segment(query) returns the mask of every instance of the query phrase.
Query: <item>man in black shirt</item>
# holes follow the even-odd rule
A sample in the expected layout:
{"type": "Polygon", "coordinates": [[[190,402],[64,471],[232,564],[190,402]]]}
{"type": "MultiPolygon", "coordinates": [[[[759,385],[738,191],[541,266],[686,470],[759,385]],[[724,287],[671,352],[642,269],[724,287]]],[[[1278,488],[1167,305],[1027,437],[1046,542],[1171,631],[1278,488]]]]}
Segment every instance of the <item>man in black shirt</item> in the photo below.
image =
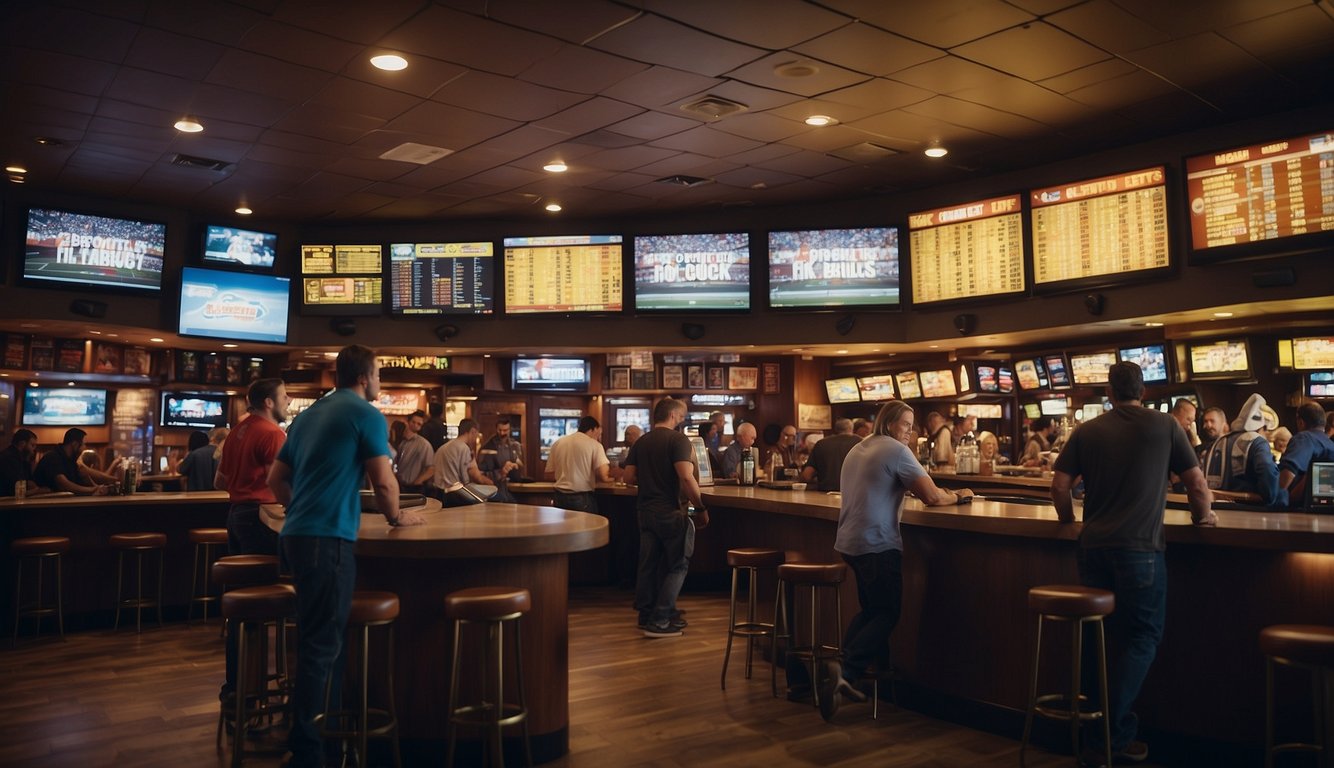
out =
{"type": "Polygon", "coordinates": [[[810,483],[812,479],[818,479],[818,490],[827,492],[840,490],[840,477],[844,460],[851,449],[860,442],[861,438],[853,434],[853,422],[843,417],[834,422],[833,429],[834,434],[817,442],[812,450],[807,465],[802,469],[800,477],[802,482],[810,483]]]}
{"type": "Polygon", "coordinates": [[[33,480],[40,486],[57,491],[65,491],[80,495],[107,495],[115,486],[111,483],[101,484],[89,474],[91,470],[78,463],[77,458],[83,449],[86,432],[77,428],[70,428],[65,434],[60,446],[47,452],[38,463],[33,475],[33,480]]]}
{"type": "Polygon", "coordinates": [[[38,487],[32,480],[33,468],[33,460],[36,451],[37,441],[35,433],[27,429],[19,429],[14,433],[9,447],[0,452],[0,496],[14,496],[17,483],[21,482],[25,483],[26,494],[31,494],[37,491],[38,487]]]}
{"type": "Polygon", "coordinates": [[[428,404],[429,418],[423,425],[418,434],[431,444],[433,454],[447,441],[447,431],[445,423],[442,417],[443,409],[443,404],[437,401],[433,401],[428,404]]]}

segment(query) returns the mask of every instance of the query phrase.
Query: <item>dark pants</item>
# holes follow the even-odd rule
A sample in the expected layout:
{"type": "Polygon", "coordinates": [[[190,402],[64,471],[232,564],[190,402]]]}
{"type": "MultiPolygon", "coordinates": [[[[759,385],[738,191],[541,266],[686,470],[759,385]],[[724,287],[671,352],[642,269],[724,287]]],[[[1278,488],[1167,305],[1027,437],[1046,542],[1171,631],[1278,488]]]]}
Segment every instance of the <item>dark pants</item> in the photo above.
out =
{"type": "Polygon", "coordinates": [[[694,549],[694,526],[682,509],[655,512],[640,510],[638,516],[640,531],[640,548],[636,587],[635,607],[648,623],[661,624],[668,622],[676,611],[676,601],[689,567],[689,559],[694,549]]]}
{"type": "MultiPolygon", "coordinates": [[[[1115,594],[1115,610],[1104,621],[1108,639],[1108,704],[1111,712],[1109,722],[1113,751],[1123,750],[1136,738],[1138,723],[1137,715],[1131,710],[1154,659],[1164,629],[1166,606],[1166,577],[1164,553],[1116,549],[1080,549],[1078,565],[1083,585],[1109,590],[1115,594]]],[[[1092,697],[1096,697],[1098,690],[1095,662],[1096,646],[1087,635],[1084,643],[1085,655],[1082,666],[1083,689],[1092,697]]],[[[1089,729],[1090,741],[1093,747],[1102,748],[1101,727],[1089,729]]]]}
{"type": "MultiPolygon", "coordinates": [[[[278,534],[266,526],[259,518],[259,502],[240,502],[232,505],[229,510],[227,522],[228,540],[228,555],[256,554],[261,555],[279,555],[278,534]]],[[[225,679],[221,698],[225,698],[235,688],[236,672],[236,662],[239,640],[235,632],[226,632],[225,679]]]]}
{"type": "Polygon", "coordinates": [[[581,492],[567,492],[556,490],[553,495],[553,501],[556,506],[564,509],[598,514],[598,507],[596,497],[593,491],[581,492]]]}
{"type": "Polygon", "coordinates": [[[882,673],[887,671],[884,667],[888,659],[888,641],[900,619],[902,607],[902,552],[898,550],[887,551],[854,556],[844,554],[843,558],[855,573],[860,612],[852,619],[844,636],[842,651],[843,677],[854,683],[874,662],[882,673]]]}
{"type": "Polygon", "coordinates": [[[324,750],[314,718],[323,712],[325,687],[332,675],[333,687],[331,705],[336,707],[341,699],[341,674],[332,674],[343,668],[345,649],[344,638],[356,576],[354,542],[330,537],[283,536],[282,540],[285,562],[294,576],[297,598],[297,629],[299,634],[293,722],[289,740],[294,768],[324,765],[324,750]]]}

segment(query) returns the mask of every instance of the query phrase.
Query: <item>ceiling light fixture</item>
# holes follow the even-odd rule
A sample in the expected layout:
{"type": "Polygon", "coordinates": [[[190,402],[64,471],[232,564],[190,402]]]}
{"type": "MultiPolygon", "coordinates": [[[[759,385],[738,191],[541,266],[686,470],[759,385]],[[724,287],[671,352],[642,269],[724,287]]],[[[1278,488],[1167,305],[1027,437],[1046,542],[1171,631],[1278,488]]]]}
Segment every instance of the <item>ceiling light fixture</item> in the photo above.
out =
{"type": "Polygon", "coordinates": [[[7,177],[11,183],[21,184],[25,183],[26,180],[24,176],[17,174],[11,174],[7,177]]]}
{"type": "Polygon", "coordinates": [[[940,158],[946,156],[949,150],[942,146],[934,145],[924,150],[925,155],[932,158],[940,158]]]}
{"type": "Polygon", "coordinates": [[[226,343],[222,344],[223,348],[231,349],[235,349],[239,346],[235,343],[226,343]]]}
{"type": "Polygon", "coordinates": [[[546,205],[545,209],[550,212],[559,212],[563,209],[561,205],[553,202],[546,205]]]}
{"type": "Polygon", "coordinates": [[[57,147],[65,145],[63,141],[54,138],[41,136],[35,136],[32,140],[36,143],[43,146],[57,147]]]}
{"type": "Polygon", "coordinates": [[[185,133],[197,133],[201,132],[205,129],[196,117],[186,115],[174,123],[174,127],[179,131],[185,133]]]}
{"type": "Polygon", "coordinates": [[[150,342],[159,343],[163,343],[165,339],[158,337],[153,337],[149,339],[150,342]]]}
{"type": "Polygon", "coordinates": [[[24,167],[19,165],[10,165],[5,167],[5,171],[9,173],[18,174],[26,174],[28,170],[24,167]]]}
{"type": "Polygon", "coordinates": [[[253,210],[247,206],[243,205],[235,208],[235,213],[242,215],[251,215],[253,212],[253,210]]]}
{"type": "Polygon", "coordinates": [[[1151,328],[1163,327],[1165,323],[1153,321],[1146,321],[1143,326],[1151,328]]]}
{"type": "Polygon", "coordinates": [[[399,71],[407,68],[408,64],[407,60],[403,57],[396,54],[381,54],[371,58],[370,61],[373,66],[384,71],[399,71]]]}
{"type": "Polygon", "coordinates": [[[832,125],[838,122],[835,118],[825,115],[812,115],[807,117],[804,122],[808,125],[816,127],[822,127],[832,125]]]}
{"type": "Polygon", "coordinates": [[[1234,316],[1234,312],[1221,311],[1219,312],[1214,312],[1213,315],[1216,318],[1229,318],[1234,316]]]}
{"type": "Polygon", "coordinates": [[[568,170],[568,166],[564,163],[560,161],[554,161],[543,166],[543,170],[553,173],[562,173],[568,170]]]}

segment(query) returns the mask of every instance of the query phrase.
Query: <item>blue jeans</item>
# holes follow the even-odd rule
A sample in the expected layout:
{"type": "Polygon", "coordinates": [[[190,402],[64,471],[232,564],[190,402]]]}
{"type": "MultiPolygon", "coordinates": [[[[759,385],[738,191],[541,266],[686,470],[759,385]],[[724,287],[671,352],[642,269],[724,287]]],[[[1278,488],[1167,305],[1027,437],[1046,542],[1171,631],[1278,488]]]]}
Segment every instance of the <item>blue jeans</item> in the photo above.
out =
{"type": "MultiPolygon", "coordinates": [[[[1106,548],[1080,548],[1078,564],[1083,585],[1109,590],[1115,594],[1115,610],[1104,620],[1108,639],[1108,696],[1110,712],[1109,724],[1113,751],[1125,749],[1137,736],[1138,718],[1131,710],[1154,659],[1164,630],[1167,586],[1164,553],[1106,548]]],[[[1094,645],[1087,636],[1084,643],[1085,657],[1082,667],[1085,692],[1098,692],[1094,645]]],[[[1101,727],[1090,730],[1092,747],[1101,748],[1101,727]]]]}
{"type": "Polygon", "coordinates": [[[885,664],[888,660],[888,640],[900,620],[902,605],[902,553],[899,549],[854,556],[846,554],[842,556],[855,573],[860,611],[852,620],[844,635],[842,653],[843,677],[851,682],[856,681],[874,663],[878,664],[880,673],[886,672],[885,664]]]}
{"type": "Polygon", "coordinates": [[[635,608],[653,624],[663,624],[670,620],[676,609],[676,601],[689,567],[689,559],[694,547],[694,526],[682,509],[666,511],[638,511],[640,534],[640,547],[636,586],[635,608]]]}
{"type": "Polygon", "coordinates": [[[289,742],[293,755],[292,766],[300,768],[324,765],[324,751],[314,718],[323,712],[326,681],[333,679],[331,706],[337,707],[341,697],[341,671],[346,663],[344,638],[356,576],[355,542],[331,537],[285,536],[281,538],[286,564],[294,575],[297,597],[298,662],[294,694],[294,716],[289,742]]]}

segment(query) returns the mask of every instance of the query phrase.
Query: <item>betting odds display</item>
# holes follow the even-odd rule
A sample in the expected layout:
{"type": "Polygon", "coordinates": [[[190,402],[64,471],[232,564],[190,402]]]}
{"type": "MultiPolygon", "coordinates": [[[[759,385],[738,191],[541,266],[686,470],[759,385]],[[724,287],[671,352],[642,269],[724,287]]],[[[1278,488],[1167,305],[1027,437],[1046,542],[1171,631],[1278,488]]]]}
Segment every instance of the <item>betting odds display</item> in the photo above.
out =
{"type": "Polygon", "coordinates": [[[618,235],[505,238],[504,245],[505,312],[515,314],[549,312],[620,312],[623,306],[622,237],[618,235]]]}
{"type": "Polygon", "coordinates": [[[1025,290],[1023,255],[1023,227],[1020,195],[1011,195],[909,215],[913,303],[918,304],[1017,293],[1025,290]]]}
{"type": "Polygon", "coordinates": [[[490,242],[468,242],[464,243],[402,243],[390,245],[390,287],[391,311],[396,314],[441,314],[445,313],[488,314],[493,311],[493,265],[494,245],[490,242]]]}
{"type": "Polygon", "coordinates": [[[1157,167],[1031,191],[1033,259],[1033,277],[1035,285],[1109,275],[1165,268],[1170,266],[1165,169],[1157,167]]]}
{"type": "Polygon", "coordinates": [[[300,249],[304,307],[327,310],[325,314],[361,313],[365,314],[378,313],[383,302],[382,247],[378,245],[302,245],[300,249]]]}
{"type": "Polygon", "coordinates": [[[1274,141],[1185,159],[1187,190],[1190,203],[1191,245],[1195,251],[1334,231],[1334,133],[1323,133],[1304,137],[1274,141]]]}

